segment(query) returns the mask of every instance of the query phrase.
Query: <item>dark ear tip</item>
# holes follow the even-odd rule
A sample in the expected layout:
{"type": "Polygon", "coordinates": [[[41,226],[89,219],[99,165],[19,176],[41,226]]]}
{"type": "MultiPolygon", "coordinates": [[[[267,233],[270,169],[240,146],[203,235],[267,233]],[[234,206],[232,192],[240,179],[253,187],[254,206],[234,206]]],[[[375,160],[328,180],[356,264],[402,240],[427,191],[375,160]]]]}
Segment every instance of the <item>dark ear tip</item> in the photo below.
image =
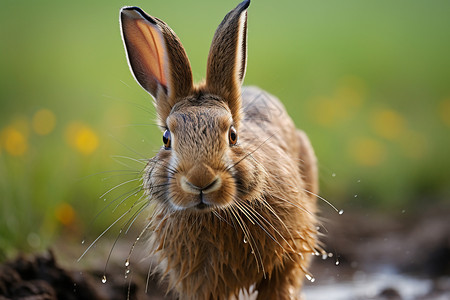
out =
{"type": "Polygon", "coordinates": [[[131,18],[142,18],[148,21],[153,24],[156,24],[156,21],[150,16],[146,13],[140,8],[135,6],[125,6],[121,8],[120,13],[122,17],[126,15],[131,18]]]}
{"type": "Polygon", "coordinates": [[[239,4],[241,5],[239,6],[243,6],[240,8],[244,9],[247,9],[248,8],[250,4],[250,0],[245,0],[239,4]]]}

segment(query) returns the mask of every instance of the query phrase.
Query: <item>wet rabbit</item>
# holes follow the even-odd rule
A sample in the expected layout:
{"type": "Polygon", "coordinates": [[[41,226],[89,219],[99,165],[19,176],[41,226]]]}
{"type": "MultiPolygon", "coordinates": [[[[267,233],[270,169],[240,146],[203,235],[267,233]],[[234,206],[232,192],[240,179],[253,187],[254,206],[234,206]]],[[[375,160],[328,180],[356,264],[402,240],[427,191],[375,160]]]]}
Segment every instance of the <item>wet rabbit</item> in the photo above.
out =
{"type": "Polygon", "coordinates": [[[123,7],[120,14],[122,35],[130,67],[138,83],[153,96],[160,125],[163,130],[163,145],[154,158],[150,159],[145,169],[144,186],[148,199],[153,205],[148,229],[150,254],[157,262],[157,270],[180,299],[229,299],[243,291],[256,290],[260,299],[297,299],[304,278],[310,276],[307,270],[312,254],[317,252],[316,196],[318,189],[316,158],[307,136],[297,129],[278,99],[256,87],[241,87],[246,68],[247,9],[251,1],[245,0],[227,14],[215,32],[208,57],[206,80],[199,85],[194,85],[190,64],[184,49],[175,33],[161,20],[148,15],[138,7],[123,7]]]}

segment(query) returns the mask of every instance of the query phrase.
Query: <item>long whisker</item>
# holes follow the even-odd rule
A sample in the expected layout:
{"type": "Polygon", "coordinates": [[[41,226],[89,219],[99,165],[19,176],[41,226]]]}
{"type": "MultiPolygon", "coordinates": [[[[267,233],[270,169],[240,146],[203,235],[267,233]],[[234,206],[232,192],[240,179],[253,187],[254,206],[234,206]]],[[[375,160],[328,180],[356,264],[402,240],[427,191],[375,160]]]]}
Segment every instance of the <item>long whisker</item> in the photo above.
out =
{"type": "Polygon", "coordinates": [[[119,184],[114,187],[110,189],[99,197],[100,199],[107,195],[108,194],[112,191],[128,183],[141,180],[141,178],[134,178],[136,179],[132,179],[119,184]]]}
{"type": "MultiPolygon", "coordinates": [[[[126,260],[126,265],[128,268],[130,258],[138,241],[142,238],[143,234],[147,231],[150,226],[151,226],[152,222],[151,221],[147,223],[147,224],[144,228],[140,233],[136,239],[133,243],[130,249],[128,256],[126,260]]],[[[141,212],[149,205],[147,204],[146,204],[140,208],[140,212],[141,212]]]]}
{"type": "Polygon", "coordinates": [[[129,160],[127,161],[129,161],[138,163],[142,165],[146,165],[147,163],[147,159],[136,159],[131,157],[115,155],[114,156],[110,156],[111,158],[112,159],[117,163],[128,168],[132,168],[134,167],[125,162],[119,159],[129,160]]]}
{"type": "Polygon", "coordinates": [[[132,208],[131,208],[124,213],[117,219],[106,229],[93,241],[83,253],[78,259],[77,262],[79,262],[85,255],[102,236],[107,232],[118,222],[126,215],[130,212],[132,208]]]}
{"type": "MultiPolygon", "coordinates": [[[[274,215],[286,230],[289,233],[290,237],[291,240],[294,241],[294,239],[291,232],[285,223],[279,216],[273,208],[268,202],[265,198],[262,198],[262,202],[265,207],[274,215]]],[[[290,245],[291,250],[293,250],[292,246],[288,243],[289,247],[290,245]]],[[[285,242],[287,242],[286,239],[285,242]]]]}
{"type": "MultiPolygon", "coordinates": [[[[125,170],[115,170],[105,171],[99,172],[82,177],[79,180],[81,181],[87,179],[91,177],[97,176],[102,174],[113,173],[118,173],[123,172],[126,174],[124,175],[133,174],[138,174],[142,172],[143,171],[135,171],[127,169],[123,169],[125,170]]],[[[118,176],[122,175],[123,174],[118,174],[118,176]]]]}
{"type": "Polygon", "coordinates": [[[256,151],[260,149],[265,143],[276,135],[276,132],[272,134],[262,142],[253,150],[247,153],[241,158],[236,162],[227,167],[226,166],[226,171],[228,171],[233,168],[241,162],[250,156],[256,151]]]}
{"type": "MultiPolygon", "coordinates": [[[[232,205],[231,207],[231,211],[234,216],[236,221],[241,229],[244,235],[244,243],[249,242],[252,249],[253,251],[253,247],[251,242],[252,240],[251,235],[246,225],[243,221],[239,214],[232,205]]],[[[259,270],[259,264],[256,260],[258,268],[259,270]]]]}
{"type": "Polygon", "coordinates": [[[132,176],[132,175],[135,176],[139,174],[140,173],[142,172],[136,172],[134,171],[132,172],[125,173],[125,172],[121,174],[112,175],[105,177],[104,177],[100,180],[104,181],[117,177],[132,176]]]}
{"type": "Polygon", "coordinates": [[[286,250],[284,246],[271,234],[267,231],[269,230],[263,226],[262,227],[262,223],[257,220],[259,220],[263,221],[266,224],[279,236],[281,237],[286,244],[288,244],[292,251],[294,251],[291,246],[286,240],[282,234],[263,216],[257,211],[249,206],[248,204],[242,201],[241,203],[247,206],[252,211],[255,218],[254,221],[258,224],[260,228],[264,230],[269,237],[279,245],[282,249],[286,250]]]}
{"type": "Polygon", "coordinates": [[[113,210],[113,212],[115,212],[119,206],[125,202],[125,201],[131,197],[136,195],[143,190],[142,187],[143,186],[139,186],[136,191],[135,193],[129,195],[120,201],[113,210]]]}
{"type": "Polygon", "coordinates": [[[122,142],[117,138],[113,135],[111,135],[109,136],[117,141],[115,142],[117,142],[130,151],[134,153],[144,159],[147,159],[147,157],[139,153],[124,143],[122,142]]]}
{"type": "Polygon", "coordinates": [[[221,221],[226,223],[231,226],[232,226],[225,218],[220,215],[217,211],[213,210],[212,213],[221,221]]]}
{"type": "MultiPolygon", "coordinates": [[[[249,240],[249,244],[252,250],[252,254],[254,255],[258,270],[259,272],[259,267],[261,263],[261,268],[265,278],[265,275],[266,277],[264,264],[262,259],[261,254],[253,237],[253,236],[247,226],[245,226],[248,232],[249,240]],[[259,257],[259,262],[258,260],[259,257]]],[[[250,216],[249,213],[245,207],[241,206],[237,200],[234,204],[248,219],[253,225],[256,225],[250,216]]],[[[245,224],[240,216],[238,217],[242,220],[240,221],[245,224]]]]}
{"type": "Polygon", "coordinates": [[[120,98],[114,97],[110,95],[103,94],[102,96],[109,99],[122,102],[125,103],[131,104],[136,107],[142,110],[147,113],[152,114],[154,114],[154,111],[153,111],[149,108],[142,105],[138,103],[126,100],[120,98]]]}
{"type": "Polygon", "coordinates": [[[335,210],[337,213],[341,214],[342,210],[338,210],[333,204],[321,196],[314,193],[306,189],[301,189],[307,193],[317,197],[318,198],[323,201],[335,210]]]}
{"type": "Polygon", "coordinates": [[[128,195],[129,194],[132,196],[136,194],[140,191],[141,187],[140,186],[136,188],[135,188],[130,191],[126,192],[121,195],[117,197],[111,201],[97,213],[93,219],[89,222],[88,228],[91,228],[95,222],[105,210],[109,207],[115,202],[121,198],[128,195]]]}

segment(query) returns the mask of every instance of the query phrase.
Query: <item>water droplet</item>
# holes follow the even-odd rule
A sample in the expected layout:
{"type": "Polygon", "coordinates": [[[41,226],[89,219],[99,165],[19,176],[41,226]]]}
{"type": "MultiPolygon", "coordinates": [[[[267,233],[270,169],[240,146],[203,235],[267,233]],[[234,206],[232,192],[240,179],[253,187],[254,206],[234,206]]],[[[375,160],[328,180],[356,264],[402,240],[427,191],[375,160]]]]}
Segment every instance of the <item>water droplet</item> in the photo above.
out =
{"type": "Polygon", "coordinates": [[[126,259],[125,263],[125,267],[128,267],[130,264],[129,259],[126,259]]]}
{"type": "Polygon", "coordinates": [[[323,253],[322,255],[322,259],[325,260],[329,257],[328,256],[327,253],[323,253]]]}
{"type": "Polygon", "coordinates": [[[106,201],[106,198],[104,198],[103,201],[106,201]]]}
{"type": "Polygon", "coordinates": [[[138,237],[137,236],[136,241],[139,241],[140,238],[138,237]]]}
{"type": "Polygon", "coordinates": [[[356,194],[355,193],[354,198],[357,198],[359,196],[356,194]]]}
{"type": "Polygon", "coordinates": [[[342,209],[338,212],[340,216],[341,215],[344,213],[344,210],[342,209]]]}
{"type": "Polygon", "coordinates": [[[336,177],[336,173],[332,173],[332,177],[336,177]]]}
{"type": "Polygon", "coordinates": [[[307,279],[308,280],[311,282],[314,282],[315,280],[315,278],[309,274],[305,274],[305,276],[307,279]]]}
{"type": "Polygon", "coordinates": [[[246,243],[248,242],[246,237],[244,237],[243,242],[246,243]]]}
{"type": "Polygon", "coordinates": [[[402,213],[403,215],[406,211],[404,208],[402,211],[402,213]]]}
{"type": "Polygon", "coordinates": [[[106,277],[106,275],[103,275],[102,279],[102,283],[105,284],[107,280],[106,277]]]}
{"type": "Polygon", "coordinates": [[[82,240],[81,244],[84,244],[85,242],[85,240],[82,240]]]}
{"type": "Polygon", "coordinates": [[[329,258],[333,257],[333,253],[328,253],[328,257],[331,257],[329,258]]]}
{"type": "Polygon", "coordinates": [[[320,226],[317,226],[316,229],[318,232],[320,230],[320,226]]]}
{"type": "Polygon", "coordinates": [[[358,178],[357,183],[360,183],[362,181],[359,179],[358,178]]]}
{"type": "Polygon", "coordinates": [[[129,274],[130,273],[130,269],[127,269],[125,272],[125,274],[129,274]]]}
{"type": "Polygon", "coordinates": [[[336,260],[335,264],[337,267],[340,263],[340,261],[338,260],[336,260]]]}

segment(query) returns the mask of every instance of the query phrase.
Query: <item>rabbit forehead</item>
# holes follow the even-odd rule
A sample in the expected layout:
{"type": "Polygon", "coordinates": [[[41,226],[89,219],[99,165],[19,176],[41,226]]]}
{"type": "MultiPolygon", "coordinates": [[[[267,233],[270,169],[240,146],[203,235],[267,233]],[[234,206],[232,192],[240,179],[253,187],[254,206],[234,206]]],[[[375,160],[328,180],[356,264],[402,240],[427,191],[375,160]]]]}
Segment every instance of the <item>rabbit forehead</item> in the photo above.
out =
{"type": "Polygon", "coordinates": [[[173,108],[167,119],[167,125],[170,131],[176,133],[180,131],[192,130],[194,133],[198,130],[218,131],[223,132],[228,130],[233,123],[231,112],[223,102],[217,100],[197,101],[190,99],[188,100],[177,103],[173,108]]]}

